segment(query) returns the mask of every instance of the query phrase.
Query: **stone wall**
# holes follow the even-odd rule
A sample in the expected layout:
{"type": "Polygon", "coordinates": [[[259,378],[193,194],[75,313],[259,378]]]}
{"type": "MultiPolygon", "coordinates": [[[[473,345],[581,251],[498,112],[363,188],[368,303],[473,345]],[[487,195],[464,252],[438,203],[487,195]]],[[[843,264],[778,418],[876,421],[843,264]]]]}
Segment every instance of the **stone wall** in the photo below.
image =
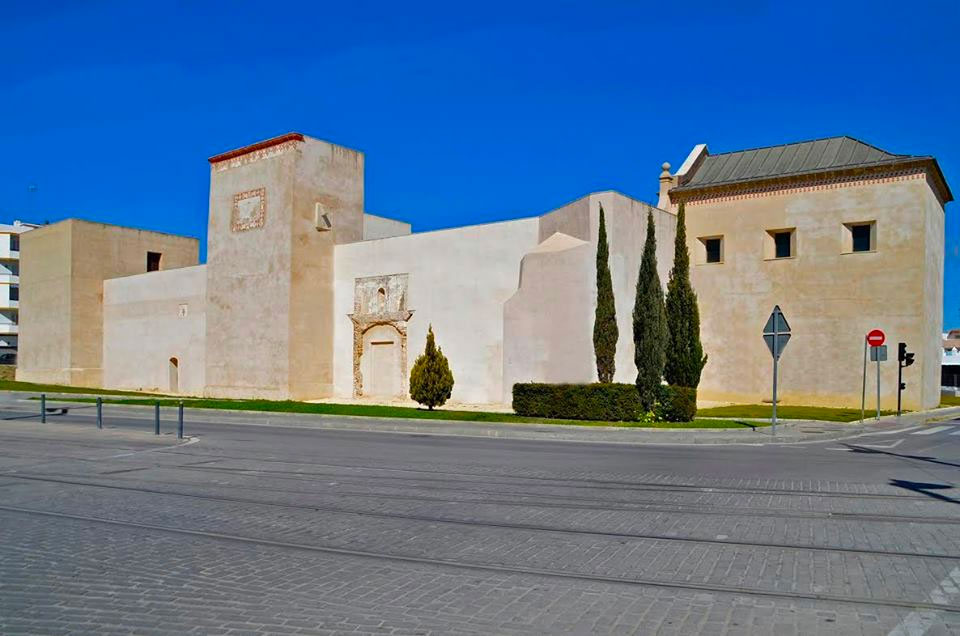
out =
{"type": "Polygon", "coordinates": [[[658,271],[665,291],[668,272],[672,266],[676,223],[676,216],[615,192],[602,192],[587,196],[540,218],[540,245],[523,257],[519,289],[504,307],[504,371],[503,402],[510,402],[513,382],[591,382],[597,379],[592,337],[596,302],[596,257],[600,204],[604,207],[609,247],[609,258],[619,334],[615,359],[615,382],[633,383],[636,377],[632,325],[632,315],[640,261],[646,236],[647,213],[652,211],[657,241],[658,271]]]}
{"type": "Polygon", "coordinates": [[[503,354],[503,304],[517,289],[520,259],[538,243],[539,222],[537,218],[429,232],[337,246],[335,252],[334,368],[335,396],[348,398],[354,395],[355,326],[350,316],[355,310],[357,279],[398,274],[407,275],[408,289],[405,306],[412,314],[407,322],[407,371],[423,350],[428,326],[433,325],[437,343],[448,358],[455,377],[452,399],[463,403],[499,403],[502,395],[503,354]]]}
{"type": "Polygon", "coordinates": [[[17,378],[24,381],[70,384],[80,386],[98,387],[102,384],[103,318],[103,280],[146,272],[148,252],[161,253],[160,270],[166,270],[195,265],[198,261],[198,241],[192,238],[70,219],[25,233],[21,236],[21,321],[17,378]]]}
{"type": "MultiPolygon", "coordinates": [[[[687,235],[692,258],[692,281],[699,298],[704,351],[710,356],[699,387],[702,400],[756,403],[771,398],[772,360],[760,334],[774,305],[780,305],[792,329],[792,337],[780,360],[779,396],[783,403],[859,407],[861,401],[864,335],[873,327],[886,332],[890,361],[881,364],[882,405],[886,408],[896,408],[896,344],[903,340],[917,355],[917,364],[905,371],[904,407],[910,409],[935,406],[939,399],[940,323],[942,319],[943,211],[921,174],[756,193],[687,203],[687,235]],[[876,251],[865,252],[845,251],[845,223],[876,221],[876,251]],[[795,228],[795,257],[780,259],[766,258],[767,229],[795,228]],[[700,237],[723,235],[723,263],[705,263],[700,237]]],[[[868,373],[868,406],[875,391],[874,367],[868,373]]]]}
{"type": "Polygon", "coordinates": [[[206,266],[202,265],[108,280],[104,282],[103,386],[107,388],[141,390],[190,395],[202,395],[204,391],[205,345],[206,266]]]}

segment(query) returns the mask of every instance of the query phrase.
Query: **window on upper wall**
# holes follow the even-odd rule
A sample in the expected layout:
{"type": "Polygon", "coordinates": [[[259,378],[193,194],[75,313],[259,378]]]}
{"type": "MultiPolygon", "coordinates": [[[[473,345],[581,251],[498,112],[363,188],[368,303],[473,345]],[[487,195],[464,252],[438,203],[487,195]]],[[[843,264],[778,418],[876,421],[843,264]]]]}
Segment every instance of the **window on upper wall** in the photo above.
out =
{"type": "Polygon", "coordinates": [[[795,228],[782,228],[784,229],[767,230],[767,237],[764,252],[764,259],[782,259],[796,257],[796,233],[795,228]]]}
{"type": "Polygon", "coordinates": [[[9,285],[9,299],[12,301],[19,301],[19,286],[15,284],[9,285]]]}
{"type": "Polygon", "coordinates": [[[703,246],[703,259],[698,262],[705,263],[723,263],[723,236],[713,236],[711,237],[700,237],[699,239],[703,246]]]}
{"type": "Polygon", "coordinates": [[[871,252],[876,250],[876,225],[875,221],[866,222],[848,223],[844,224],[843,249],[843,253],[860,252],[871,252]]]}
{"type": "Polygon", "coordinates": [[[775,248],[775,258],[787,258],[792,256],[791,241],[792,232],[778,232],[774,234],[775,248]]]}
{"type": "Polygon", "coordinates": [[[19,234],[10,234],[10,251],[19,251],[20,247],[20,239],[19,234]]]}
{"type": "Polygon", "coordinates": [[[151,252],[147,251],[147,272],[159,271],[160,269],[161,258],[162,254],[157,252],[151,252]]]}

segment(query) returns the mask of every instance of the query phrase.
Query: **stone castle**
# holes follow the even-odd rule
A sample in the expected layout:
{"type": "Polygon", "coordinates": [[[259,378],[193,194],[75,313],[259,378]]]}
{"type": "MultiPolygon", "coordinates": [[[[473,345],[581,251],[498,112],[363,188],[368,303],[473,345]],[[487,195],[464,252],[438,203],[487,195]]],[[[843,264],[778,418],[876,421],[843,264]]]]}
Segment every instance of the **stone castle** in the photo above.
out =
{"type": "MultiPolygon", "coordinates": [[[[793,337],[780,362],[780,399],[785,403],[850,407],[860,403],[864,333],[883,328],[892,344],[903,340],[917,355],[917,364],[905,372],[904,408],[932,407],[939,402],[945,206],[953,196],[934,157],[892,154],[846,136],[713,155],[699,144],[675,173],[664,163],[657,207],[612,191],[592,193],[539,217],[412,234],[410,225],[364,211],[364,154],[294,132],[211,158],[207,264],[198,264],[198,240],[71,219],[29,232],[22,237],[21,326],[18,380],[223,397],[396,400],[406,394],[409,368],[432,325],[456,378],[453,401],[480,404],[508,404],[514,382],[595,382],[592,330],[595,304],[595,256],[600,205],[605,211],[619,333],[615,381],[634,382],[632,307],[648,211],[655,220],[660,275],[665,283],[672,261],[678,204],[685,204],[692,281],[700,303],[702,341],[709,358],[699,389],[702,401],[759,403],[770,398],[771,357],[760,334],[774,304],[784,309],[793,337]]],[[[882,366],[883,406],[896,405],[896,355],[882,366]]]]}

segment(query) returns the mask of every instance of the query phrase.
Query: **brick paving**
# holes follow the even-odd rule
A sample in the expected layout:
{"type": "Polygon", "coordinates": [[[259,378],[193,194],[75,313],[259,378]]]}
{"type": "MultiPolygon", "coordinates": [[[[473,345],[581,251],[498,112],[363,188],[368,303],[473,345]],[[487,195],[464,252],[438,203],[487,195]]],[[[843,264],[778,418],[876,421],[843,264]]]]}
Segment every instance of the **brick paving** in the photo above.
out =
{"type": "Polygon", "coordinates": [[[757,462],[753,477],[738,477],[747,456],[709,448],[690,449],[695,462],[664,468],[663,450],[609,451],[593,445],[412,439],[374,434],[342,436],[320,431],[281,432],[224,425],[203,429],[198,442],[179,446],[175,440],[130,430],[92,431],[65,421],[41,427],[31,422],[0,421],[0,633],[274,634],[526,634],[535,633],[686,634],[887,634],[905,624],[928,634],[960,633],[960,549],[960,498],[954,484],[960,436],[951,436],[935,461],[858,455],[812,446],[800,452],[750,450],[757,462]],[[878,475],[940,484],[934,498],[878,475]]]}

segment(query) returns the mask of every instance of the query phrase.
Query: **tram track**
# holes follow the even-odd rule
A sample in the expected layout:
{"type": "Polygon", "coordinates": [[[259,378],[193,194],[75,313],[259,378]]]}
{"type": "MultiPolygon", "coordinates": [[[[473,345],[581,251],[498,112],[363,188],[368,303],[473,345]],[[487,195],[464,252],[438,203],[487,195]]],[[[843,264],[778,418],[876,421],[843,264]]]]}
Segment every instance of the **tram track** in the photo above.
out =
{"type": "Polygon", "coordinates": [[[0,505],[0,510],[13,513],[64,519],[166,533],[280,549],[358,557],[433,566],[449,567],[506,574],[528,575],[594,582],[715,593],[797,600],[824,601],[848,604],[960,613],[960,605],[911,600],[866,598],[835,594],[771,590],[730,585],[659,580],[640,577],[623,577],[582,573],[544,568],[500,565],[461,560],[412,556],[346,548],[313,545],[249,537],[232,534],[188,529],[162,525],[120,520],[4,505],[0,505]]]}
{"type": "Polygon", "coordinates": [[[29,475],[4,475],[12,479],[132,492],[153,495],[179,497],[200,500],[275,508],[320,512],[381,519],[411,521],[434,524],[438,523],[471,527],[483,527],[534,532],[546,532],[566,535],[603,537],[612,539],[645,540],[712,545],[767,548],[870,555],[890,557],[960,560],[960,555],[871,549],[836,546],[820,546],[782,542],[764,542],[696,537],[687,537],[658,533],[634,533],[579,529],[537,524],[474,520],[390,512],[363,511],[322,504],[293,504],[239,497],[230,497],[178,492],[158,489],[29,475]]]}

